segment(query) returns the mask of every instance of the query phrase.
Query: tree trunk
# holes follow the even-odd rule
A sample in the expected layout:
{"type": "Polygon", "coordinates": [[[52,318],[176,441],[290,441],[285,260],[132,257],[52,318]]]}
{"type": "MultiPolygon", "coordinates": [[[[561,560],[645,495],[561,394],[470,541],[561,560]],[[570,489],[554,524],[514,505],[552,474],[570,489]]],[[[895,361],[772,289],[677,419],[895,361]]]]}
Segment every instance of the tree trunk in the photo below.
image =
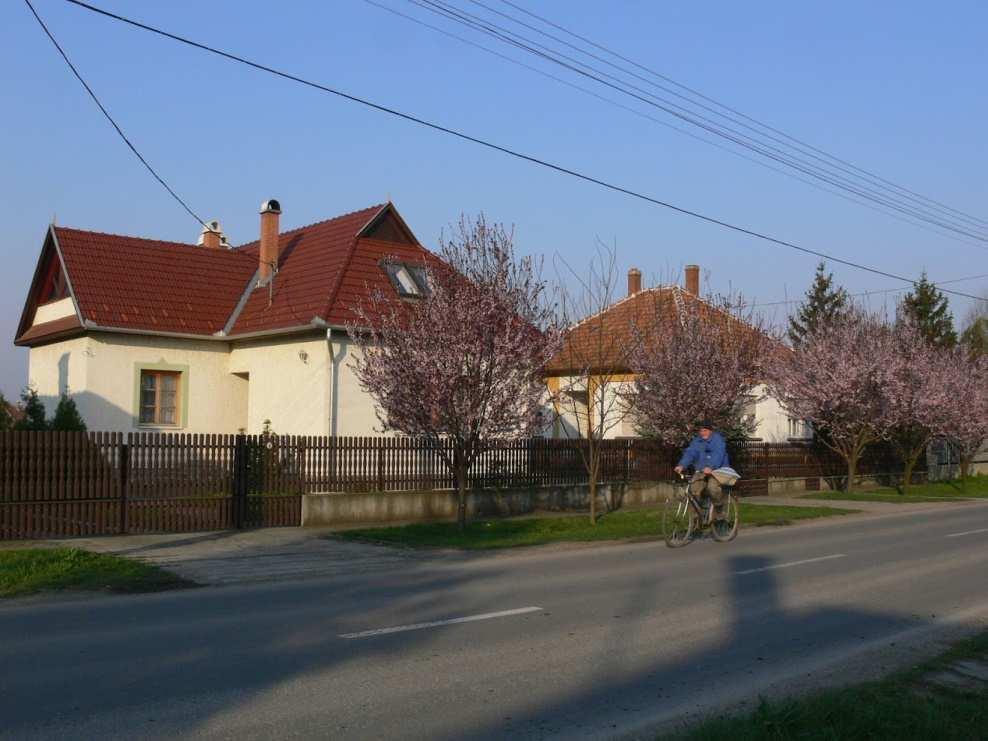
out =
{"type": "Polygon", "coordinates": [[[849,492],[852,490],[856,476],[857,465],[860,457],[860,453],[858,450],[854,450],[847,456],[847,480],[845,486],[845,491],[849,492]]]}
{"type": "Polygon", "coordinates": [[[457,521],[458,527],[461,532],[465,531],[466,523],[466,504],[468,477],[467,467],[462,452],[456,451],[454,455],[455,473],[456,480],[458,501],[457,512],[457,521]]]}
{"type": "Polygon", "coordinates": [[[972,462],[974,455],[968,456],[961,454],[960,457],[960,471],[961,479],[963,480],[969,477],[972,462]]]}
{"type": "Polygon", "coordinates": [[[591,524],[596,525],[597,516],[596,509],[597,486],[596,475],[596,470],[590,476],[588,481],[589,487],[589,496],[590,514],[591,524]]]}
{"type": "Polygon", "coordinates": [[[925,449],[926,445],[913,449],[904,455],[903,460],[904,466],[902,484],[903,490],[912,484],[912,475],[920,455],[925,449]]]}

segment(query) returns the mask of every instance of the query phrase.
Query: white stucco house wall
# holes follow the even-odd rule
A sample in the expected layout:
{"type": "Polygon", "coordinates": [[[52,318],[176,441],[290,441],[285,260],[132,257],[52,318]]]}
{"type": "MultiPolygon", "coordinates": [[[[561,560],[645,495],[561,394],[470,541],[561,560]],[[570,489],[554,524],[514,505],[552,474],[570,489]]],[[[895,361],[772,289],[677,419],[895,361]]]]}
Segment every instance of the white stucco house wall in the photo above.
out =
{"type": "Polygon", "coordinates": [[[173,243],[51,226],[47,231],[14,343],[29,348],[28,381],[52,414],[61,394],[70,393],[89,429],[115,432],[258,433],[268,420],[276,433],[308,435],[373,435],[378,427],[373,401],[359,386],[349,365],[355,351],[345,329],[353,308],[370,290],[395,291],[405,300],[414,301],[419,288],[412,270],[400,274],[402,265],[419,266],[429,257],[390,202],[282,233],[279,228],[280,204],[270,200],[261,207],[261,240],[234,249],[228,246],[216,222],[211,222],[196,244],[173,243]]]}
{"type": "MultiPolygon", "coordinates": [[[[628,294],[587,321],[576,324],[569,330],[564,348],[548,367],[548,385],[553,394],[563,390],[566,399],[555,407],[552,437],[571,438],[587,435],[587,399],[592,397],[588,389],[594,388],[594,430],[603,429],[604,439],[639,437],[634,417],[620,400],[634,379],[627,365],[626,349],[632,342],[632,326],[647,329],[648,341],[663,342],[662,322],[667,319],[672,321],[685,302],[704,302],[699,296],[699,266],[687,266],[685,286],[663,286],[641,290],[641,272],[632,267],[628,275],[628,294]],[[604,419],[603,425],[596,418],[602,412],[604,419]]],[[[750,391],[746,412],[757,424],[752,440],[779,443],[812,439],[812,430],[804,421],[790,417],[780,403],[768,393],[764,384],[756,384],[750,391]]],[[[705,302],[706,309],[714,316],[721,310],[705,302]]]]}

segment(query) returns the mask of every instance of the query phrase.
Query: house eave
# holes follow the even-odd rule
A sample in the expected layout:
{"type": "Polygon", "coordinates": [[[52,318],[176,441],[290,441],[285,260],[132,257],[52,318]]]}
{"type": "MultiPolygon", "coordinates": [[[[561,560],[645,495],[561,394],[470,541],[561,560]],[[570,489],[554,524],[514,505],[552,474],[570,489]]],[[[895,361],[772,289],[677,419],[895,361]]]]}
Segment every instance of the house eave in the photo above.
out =
{"type": "Polygon", "coordinates": [[[88,320],[84,322],[84,329],[88,331],[143,336],[161,337],[202,341],[232,342],[242,340],[302,333],[317,330],[323,330],[325,326],[325,321],[320,326],[318,317],[314,317],[309,323],[295,326],[229,335],[222,331],[211,334],[200,334],[105,326],[88,320]]]}

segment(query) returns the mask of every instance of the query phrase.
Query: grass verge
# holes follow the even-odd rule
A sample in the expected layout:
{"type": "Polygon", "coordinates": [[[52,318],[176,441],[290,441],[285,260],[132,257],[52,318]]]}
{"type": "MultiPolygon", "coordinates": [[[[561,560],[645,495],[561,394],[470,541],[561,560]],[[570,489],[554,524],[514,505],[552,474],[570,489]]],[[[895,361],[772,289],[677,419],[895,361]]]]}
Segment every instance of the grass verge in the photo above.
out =
{"type": "Polygon", "coordinates": [[[954,690],[924,681],[925,677],[957,660],[988,656],[988,632],[959,644],[942,656],[907,671],[898,673],[882,680],[824,692],[807,698],[775,702],[762,700],[756,710],[745,715],[712,719],[683,732],[665,738],[678,741],[750,741],[769,739],[806,739],[810,741],[831,741],[835,739],[874,739],[880,741],[925,741],[929,739],[988,739],[988,684],[983,684],[980,689],[954,690]]]}
{"type": "Polygon", "coordinates": [[[0,550],[0,598],[23,596],[40,592],[72,590],[104,591],[122,593],[148,592],[192,586],[189,582],[167,571],[141,562],[107,554],[99,554],[72,548],[22,549],[0,550]]]}
{"type": "Polygon", "coordinates": [[[980,475],[962,480],[917,484],[904,489],[900,487],[886,487],[864,491],[859,490],[848,492],[820,492],[806,495],[801,498],[821,500],[870,501],[900,503],[935,502],[947,499],[988,498],[988,476],[980,475]]]}
{"type": "MultiPolygon", "coordinates": [[[[585,515],[509,519],[471,522],[462,534],[454,523],[429,523],[351,530],[335,533],[333,537],[402,546],[455,548],[471,550],[495,549],[539,545],[558,542],[577,542],[661,538],[661,509],[615,512],[602,516],[595,527],[585,515]]],[[[742,503],[740,509],[742,527],[789,524],[798,520],[849,514],[857,511],[830,507],[779,506],[742,503]]]]}

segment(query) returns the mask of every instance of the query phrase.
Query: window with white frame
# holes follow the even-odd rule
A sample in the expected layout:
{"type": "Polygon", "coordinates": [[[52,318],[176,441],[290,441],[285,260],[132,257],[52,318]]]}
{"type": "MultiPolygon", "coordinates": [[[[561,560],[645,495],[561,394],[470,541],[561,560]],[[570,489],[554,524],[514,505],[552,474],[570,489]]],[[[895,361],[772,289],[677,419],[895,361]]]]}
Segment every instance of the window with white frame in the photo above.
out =
{"type": "Polygon", "coordinates": [[[809,428],[805,421],[797,418],[788,417],[788,437],[792,439],[804,439],[809,437],[809,428]]]}

